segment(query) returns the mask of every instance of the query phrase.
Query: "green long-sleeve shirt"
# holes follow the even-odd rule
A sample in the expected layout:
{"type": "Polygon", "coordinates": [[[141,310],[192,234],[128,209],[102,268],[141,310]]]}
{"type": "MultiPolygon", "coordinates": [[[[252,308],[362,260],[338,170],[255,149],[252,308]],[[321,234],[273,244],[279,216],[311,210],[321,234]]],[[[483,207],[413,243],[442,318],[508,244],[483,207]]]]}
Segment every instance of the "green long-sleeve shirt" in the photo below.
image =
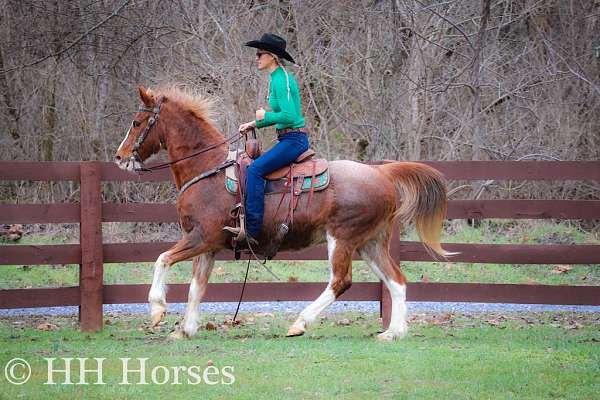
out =
{"type": "Polygon", "coordinates": [[[263,120],[256,120],[256,127],[259,128],[275,125],[276,129],[295,128],[301,128],[305,126],[304,118],[302,114],[299,90],[295,79],[292,74],[286,71],[282,67],[278,67],[271,73],[271,77],[269,95],[269,105],[272,111],[266,112],[263,120]]]}

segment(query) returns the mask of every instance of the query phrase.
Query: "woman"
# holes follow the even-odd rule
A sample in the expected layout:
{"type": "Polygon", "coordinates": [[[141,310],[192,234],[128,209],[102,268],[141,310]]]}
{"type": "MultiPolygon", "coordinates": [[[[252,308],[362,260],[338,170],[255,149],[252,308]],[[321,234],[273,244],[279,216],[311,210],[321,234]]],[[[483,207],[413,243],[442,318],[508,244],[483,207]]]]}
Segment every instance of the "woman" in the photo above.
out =
{"type": "MultiPolygon", "coordinates": [[[[278,143],[268,151],[256,159],[247,170],[246,192],[246,241],[252,244],[256,244],[262,227],[264,211],[264,189],[265,183],[264,176],[273,171],[290,164],[301,154],[309,148],[308,137],[302,112],[299,90],[293,75],[285,69],[283,59],[296,63],[286,49],[286,40],[272,33],[266,33],[258,40],[248,42],[244,45],[257,49],[256,58],[259,70],[270,72],[269,97],[269,105],[272,111],[266,111],[262,108],[256,111],[256,119],[247,123],[240,125],[239,130],[242,134],[254,128],[263,128],[268,126],[275,125],[278,138],[278,143]]],[[[239,235],[239,228],[228,228],[224,229],[239,235]]]]}

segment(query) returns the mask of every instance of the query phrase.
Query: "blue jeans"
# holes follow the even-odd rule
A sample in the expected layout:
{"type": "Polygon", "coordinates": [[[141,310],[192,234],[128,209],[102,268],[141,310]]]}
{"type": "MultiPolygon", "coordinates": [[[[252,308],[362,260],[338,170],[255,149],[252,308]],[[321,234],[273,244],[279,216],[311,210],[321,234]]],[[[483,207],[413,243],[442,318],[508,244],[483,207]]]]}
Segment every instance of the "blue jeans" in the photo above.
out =
{"type": "Polygon", "coordinates": [[[280,137],[279,141],[276,145],[256,159],[247,169],[246,191],[246,221],[247,231],[252,237],[257,238],[260,233],[263,221],[264,209],[264,199],[265,181],[264,176],[280,168],[290,164],[301,154],[309,148],[308,138],[306,134],[299,132],[289,132],[280,137]]]}

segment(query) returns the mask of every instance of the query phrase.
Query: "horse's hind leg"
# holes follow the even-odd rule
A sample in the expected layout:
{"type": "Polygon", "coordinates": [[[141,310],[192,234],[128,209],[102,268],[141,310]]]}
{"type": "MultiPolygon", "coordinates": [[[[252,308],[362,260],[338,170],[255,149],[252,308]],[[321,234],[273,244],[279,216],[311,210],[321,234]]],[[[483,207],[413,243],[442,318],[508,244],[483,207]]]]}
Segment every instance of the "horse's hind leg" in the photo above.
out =
{"type": "Polygon", "coordinates": [[[207,251],[207,245],[200,244],[187,237],[178,242],[170,249],[160,255],[155,263],[153,281],[149,292],[148,299],[150,306],[150,312],[152,321],[151,326],[156,327],[166,314],[166,278],[169,267],[178,262],[184,260],[189,259],[197,255],[207,251]]]}
{"type": "Polygon", "coordinates": [[[384,341],[390,341],[395,339],[404,337],[407,332],[406,314],[407,314],[405,301],[406,297],[406,279],[399,266],[389,254],[389,242],[391,238],[391,232],[389,228],[388,230],[359,248],[359,253],[376,274],[386,285],[390,293],[392,301],[392,310],[390,324],[386,331],[378,335],[378,339],[384,341]]]}
{"type": "Polygon", "coordinates": [[[354,247],[350,243],[338,241],[327,233],[328,252],[328,256],[330,267],[330,279],[327,287],[317,299],[303,310],[297,319],[288,331],[287,336],[298,336],[303,335],[307,328],[325,308],[331,304],[352,285],[352,277],[351,264],[354,247]]]}

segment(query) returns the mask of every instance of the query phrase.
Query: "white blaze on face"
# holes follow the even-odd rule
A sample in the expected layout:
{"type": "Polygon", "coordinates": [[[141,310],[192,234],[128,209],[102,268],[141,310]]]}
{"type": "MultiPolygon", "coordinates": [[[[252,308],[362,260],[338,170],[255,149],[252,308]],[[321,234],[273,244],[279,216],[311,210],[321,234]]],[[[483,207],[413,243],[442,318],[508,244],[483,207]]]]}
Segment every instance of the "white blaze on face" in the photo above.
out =
{"type": "Polygon", "coordinates": [[[132,124],[127,131],[125,137],[118,148],[117,152],[118,151],[120,151],[124,144],[127,140],[131,131],[133,124],[132,124]]]}

